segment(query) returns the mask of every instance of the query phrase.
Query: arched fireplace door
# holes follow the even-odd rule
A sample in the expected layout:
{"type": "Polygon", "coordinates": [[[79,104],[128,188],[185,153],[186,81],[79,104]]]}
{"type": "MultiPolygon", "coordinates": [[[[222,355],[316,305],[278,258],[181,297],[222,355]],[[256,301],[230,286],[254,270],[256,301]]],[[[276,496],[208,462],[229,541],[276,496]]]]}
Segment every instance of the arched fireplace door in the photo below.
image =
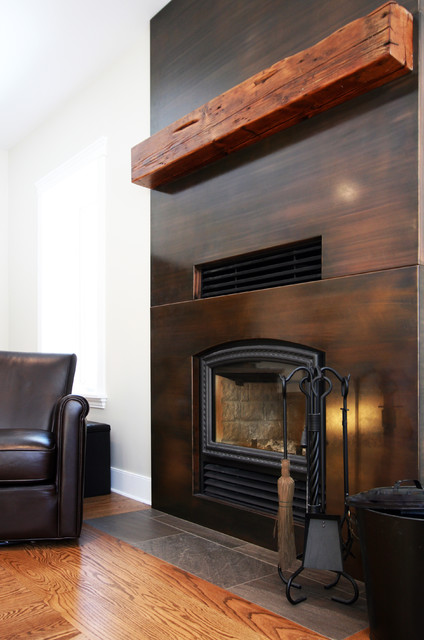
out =
{"type": "MultiPolygon", "coordinates": [[[[198,433],[194,433],[193,441],[198,443],[198,451],[194,451],[199,463],[193,466],[198,469],[198,476],[195,480],[195,492],[206,497],[262,512],[276,514],[278,506],[277,482],[280,472],[283,453],[283,416],[281,375],[287,376],[296,367],[324,366],[324,353],[307,346],[277,340],[248,340],[222,344],[197,355],[199,395],[198,433]]],[[[306,462],[303,436],[305,427],[305,397],[299,389],[300,374],[292,378],[287,388],[288,453],[291,463],[291,472],[295,481],[294,519],[304,521],[306,505],[306,462]]]]}

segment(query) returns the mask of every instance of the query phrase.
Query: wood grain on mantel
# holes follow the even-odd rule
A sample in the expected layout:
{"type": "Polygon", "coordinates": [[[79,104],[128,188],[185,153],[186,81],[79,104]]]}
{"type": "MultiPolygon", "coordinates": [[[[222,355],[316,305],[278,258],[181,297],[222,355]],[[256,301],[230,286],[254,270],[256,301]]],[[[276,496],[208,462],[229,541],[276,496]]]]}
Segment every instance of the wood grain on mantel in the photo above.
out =
{"type": "Polygon", "coordinates": [[[411,71],[413,67],[413,17],[407,10],[395,2],[388,2],[367,16],[355,20],[313,46],[278,62],[212,100],[132,148],[132,182],[153,189],[172,181],[244,147],[388,82],[411,71]]]}

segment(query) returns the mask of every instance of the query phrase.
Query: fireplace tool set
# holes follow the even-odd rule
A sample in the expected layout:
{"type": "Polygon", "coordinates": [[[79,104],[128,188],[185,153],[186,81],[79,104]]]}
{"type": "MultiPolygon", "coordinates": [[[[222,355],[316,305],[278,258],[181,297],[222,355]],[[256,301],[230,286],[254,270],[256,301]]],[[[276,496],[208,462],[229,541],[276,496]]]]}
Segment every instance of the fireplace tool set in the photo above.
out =
{"type": "MultiPolygon", "coordinates": [[[[299,382],[299,387],[306,399],[306,466],[307,470],[306,493],[306,512],[304,546],[300,567],[286,581],[281,570],[289,568],[289,563],[285,566],[278,565],[278,572],[286,587],[286,597],[292,605],[305,601],[306,597],[294,599],[291,594],[291,587],[300,588],[294,581],[305,568],[331,571],[336,573],[336,579],[324,588],[329,589],[337,585],[342,575],[352,584],[354,596],[348,600],[336,597],[331,599],[344,604],[352,604],[357,600],[359,593],[357,585],[353,578],[343,570],[343,561],[350,553],[353,540],[349,520],[349,509],[346,502],[349,495],[348,474],[347,401],[350,376],[343,377],[331,367],[307,367],[301,366],[294,369],[287,377],[280,375],[283,394],[283,419],[284,459],[282,463],[282,477],[279,481],[279,496],[281,513],[286,513],[289,503],[285,496],[281,502],[281,496],[291,495],[290,491],[286,494],[281,494],[281,483],[285,486],[288,474],[287,457],[287,384],[298,372],[302,376],[299,382]],[[330,373],[340,382],[341,396],[343,400],[342,416],[344,488],[344,513],[342,517],[326,514],[325,492],[325,480],[326,458],[325,446],[326,436],[325,400],[333,388],[330,373]],[[344,541],[341,532],[346,531],[344,541]]],[[[284,526],[285,522],[280,518],[279,527],[284,526]]],[[[285,535],[286,542],[290,535],[285,535]]]]}

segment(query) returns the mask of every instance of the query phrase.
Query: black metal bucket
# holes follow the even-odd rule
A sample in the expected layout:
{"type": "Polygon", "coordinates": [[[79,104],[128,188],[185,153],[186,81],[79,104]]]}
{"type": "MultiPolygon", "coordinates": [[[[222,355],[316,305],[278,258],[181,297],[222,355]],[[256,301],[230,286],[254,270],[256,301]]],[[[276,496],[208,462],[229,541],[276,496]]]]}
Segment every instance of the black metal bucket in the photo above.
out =
{"type": "Polygon", "coordinates": [[[357,514],[365,580],[371,640],[423,640],[424,633],[424,491],[418,482],[414,481],[416,487],[403,487],[400,482],[391,487],[376,489],[347,498],[347,503],[357,508],[357,514]]]}

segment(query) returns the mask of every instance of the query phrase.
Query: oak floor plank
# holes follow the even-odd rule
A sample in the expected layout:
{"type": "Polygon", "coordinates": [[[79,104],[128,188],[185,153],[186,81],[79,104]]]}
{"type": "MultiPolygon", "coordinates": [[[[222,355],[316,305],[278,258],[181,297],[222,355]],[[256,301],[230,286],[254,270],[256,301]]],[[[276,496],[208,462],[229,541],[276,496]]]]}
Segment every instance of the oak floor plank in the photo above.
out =
{"type": "Polygon", "coordinates": [[[37,640],[89,640],[76,629],[58,612],[47,605],[43,600],[36,597],[32,591],[21,584],[19,580],[8,570],[0,565],[0,634],[1,640],[19,640],[31,637],[37,640]]]}
{"type": "Polygon", "coordinates": [[[80,543],[30,545],[2,550],[3,564],[19,578],[20,582],[82,633],[86,632],[90,639],[109,640],[167,640],[261,640],[268,639],[303,640],[317,640],[325,637],[301,627],[151,556],[118,540],[85,525],[80,543]]]}
{"type": "Polygon", "coordinates": [[[95,518],[126,513],[133,511],[139,511],[145,509],[150,509],[150,506],[126,497],[116,493],[112,493],[101,496],[97,496],[84,499],[84,519],[95,518]]]}

